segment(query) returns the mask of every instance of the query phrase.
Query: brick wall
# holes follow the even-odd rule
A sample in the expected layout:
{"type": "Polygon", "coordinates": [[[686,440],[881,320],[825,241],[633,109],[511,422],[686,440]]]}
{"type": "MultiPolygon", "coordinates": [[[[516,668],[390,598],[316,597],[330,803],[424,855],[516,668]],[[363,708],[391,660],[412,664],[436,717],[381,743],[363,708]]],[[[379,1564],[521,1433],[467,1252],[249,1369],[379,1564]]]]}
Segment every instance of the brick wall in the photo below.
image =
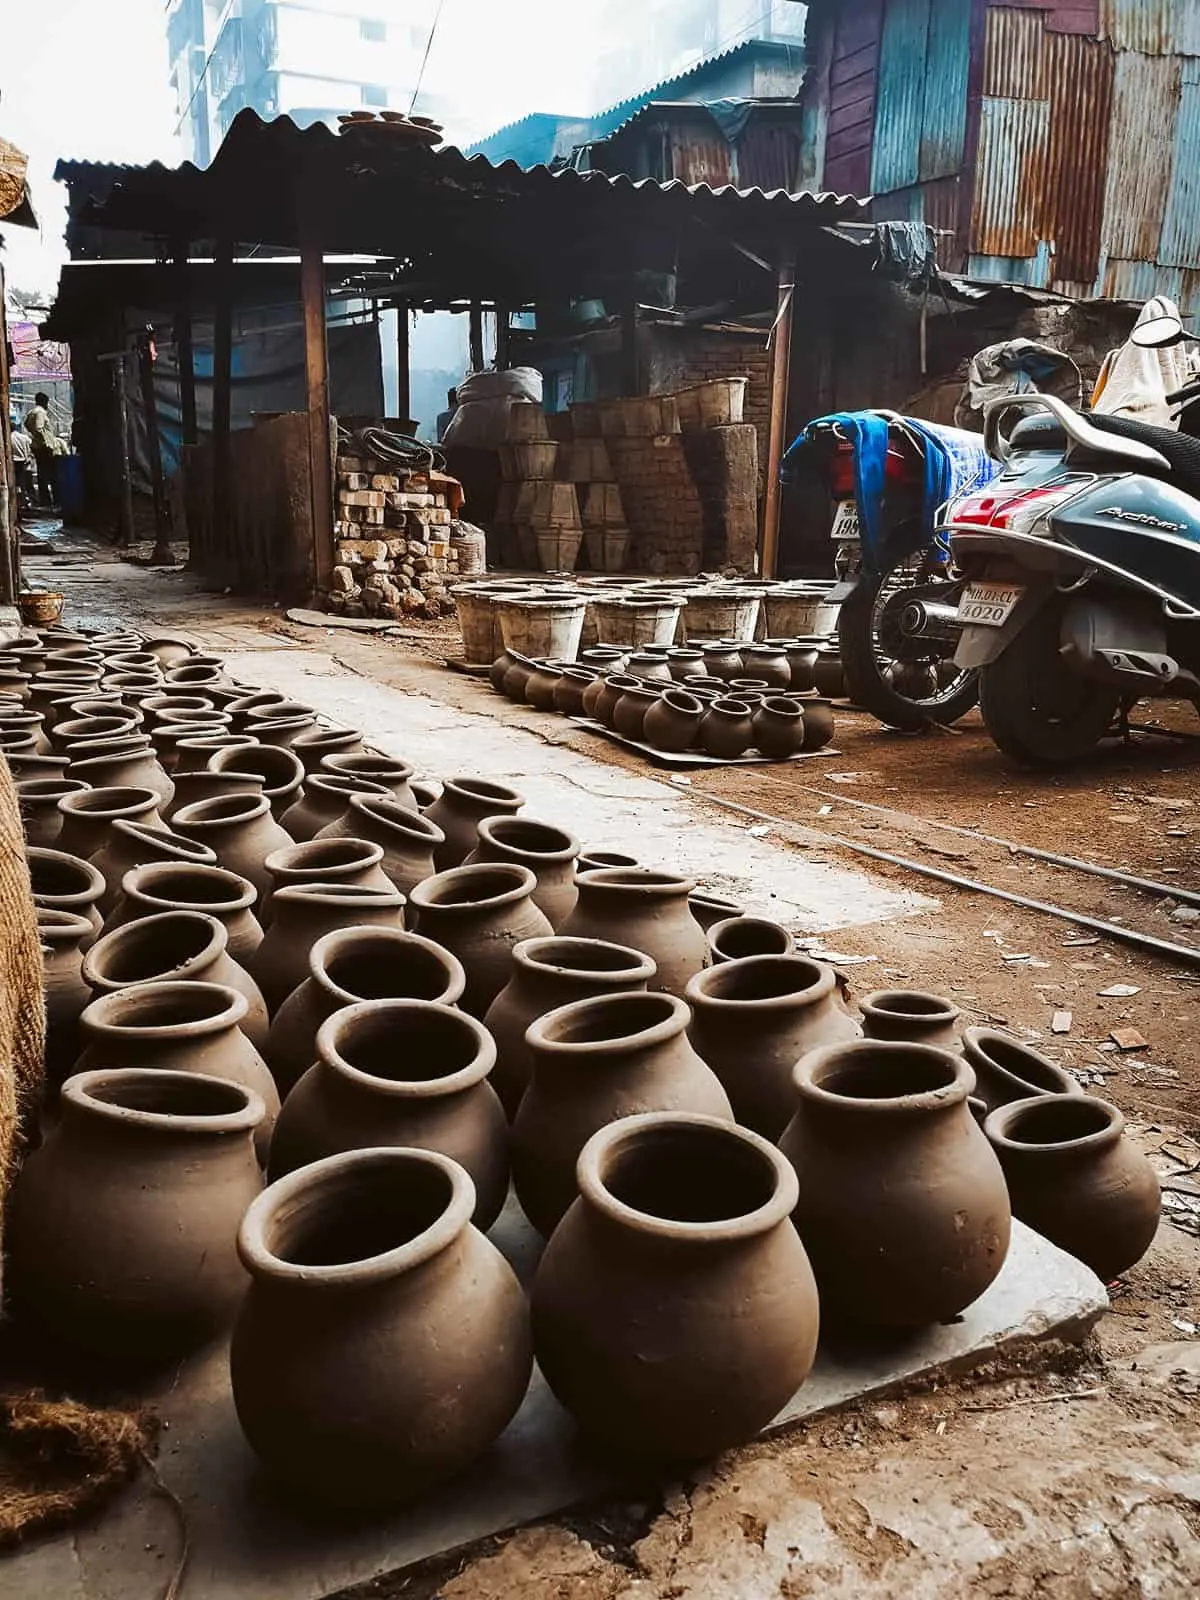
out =
{"type": "Polygon", "coordinates": [[[629,567],[657,575],[695,573],[734,566],[743,571],[752,570],[757,537],[755,441],[751,427],[737,425],[657,437],[609,438],[606,443],[632,537],[629,567]]]}
{"type": "Polygon", "coordinates": [[[752,334],[727,334],[700,328],[648,324],[639,331],[639,347],[648,393],[663,392],[721,377],[740,376],[748,377],[743,422],[756,427],[760,498],[765,481],[770,415],[770,355],[766,347],[766,330],[752,334]]]}

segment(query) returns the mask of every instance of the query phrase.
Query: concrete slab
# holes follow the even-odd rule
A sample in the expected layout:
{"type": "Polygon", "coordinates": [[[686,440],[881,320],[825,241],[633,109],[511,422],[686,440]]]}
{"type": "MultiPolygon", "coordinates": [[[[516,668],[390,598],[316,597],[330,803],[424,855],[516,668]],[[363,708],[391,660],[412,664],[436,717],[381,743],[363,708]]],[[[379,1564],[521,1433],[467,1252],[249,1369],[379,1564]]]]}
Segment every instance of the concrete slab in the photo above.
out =
{"type": "MultiPolygon", "coordinates": [[[[647,1468],[590,1449],[537,1374],[521,1412],[490,1453],[466,1476],[427,1500],[399,1511],[362,1518],[333,1517],[284,1498],[265,1478],[237,1429],[223,1345],[185,1365],[166,1391],[145,1397],[164,1420],[157,1460],[160,1485],[146,1474],[96,1521],[20,1551],[0,1563],[0,1585],[7,1600],[120,1600],[162,1593],[187,1541],[189,1552],[182,1600],[313,1600],[599,1495],[640,1491],[650,1474],[647,1468]]],[[[1016,1223],[1008,1262],[994,1285],[956,1323],[848,1354],[823,1347],[814,1373],[773,1424],[774,1428],[904,1384],[967,1369],[1008,1349],[1051,1338],[1079,1340],[1108,1306],[1104,1287],[1085,1267],[1016,1223]]],[[[541,1247],[512,1200],[492,1235],[527,1281],[541,1247]]]]}

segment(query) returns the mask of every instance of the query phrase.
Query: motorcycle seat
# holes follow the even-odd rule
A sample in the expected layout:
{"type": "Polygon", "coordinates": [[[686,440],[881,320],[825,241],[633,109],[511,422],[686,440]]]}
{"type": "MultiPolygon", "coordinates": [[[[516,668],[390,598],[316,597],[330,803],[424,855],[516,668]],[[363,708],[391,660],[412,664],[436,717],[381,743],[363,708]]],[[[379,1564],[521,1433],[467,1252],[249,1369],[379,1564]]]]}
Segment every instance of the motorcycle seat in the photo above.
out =
{"type": "MultiPolygon", "coordinates": [[[[1158,450],[1168,461],[1168,469],[1144,468],[1146,475],[1162,477],[1186,492],[1200,498],[1200,439],[1158,426],[1100,413],[1085,413],[1089,422],[1100,431],[1142,442],[1158,450]]],[[[1010,442],[1015,449],[1044,450],[1065,448],[1066,438],[1060,426],[1051,416],[1043,414],[1022,419],[1012,431],[1010,442]]]]}

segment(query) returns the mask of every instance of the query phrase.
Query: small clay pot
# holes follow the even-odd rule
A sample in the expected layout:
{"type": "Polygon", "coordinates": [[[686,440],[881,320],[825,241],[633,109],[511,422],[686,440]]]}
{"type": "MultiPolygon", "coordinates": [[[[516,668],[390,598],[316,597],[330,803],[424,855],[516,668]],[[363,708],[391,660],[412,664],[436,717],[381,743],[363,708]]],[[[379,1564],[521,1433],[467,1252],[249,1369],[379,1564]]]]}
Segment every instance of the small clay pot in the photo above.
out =
{"type": "MultiPolygon", "coordinates": [[[[60,753],[73,754],[75,746],[93,741],[105,741],[129,736],[131,732],[131,721],[123,715],[109,716],[92,714],[59,719],[55,722],[53,730],[53,746],[60,753]]],[[[71,710],[77,709],[78,702],[71,701],[71,710]]]]}
{"type": "Polygon", "coordinates": [[[25,851],[30,877],[32,895],[36,906],[59,911],[71,912],[86,918],[93,930],[91,936],[83,941],[84,949],[99,934],[103,921],[97,908],[105,889],[104,878],[89,862],[61,850],[42,847],[30,847],[25,851]]]}
{"type": "Polygon", "coordinates": [[[584,691],[594,681],[597,674],[591,669],[574,667],[562,669],[553,692],[553,708],[562,714],[575,717],[584,715],[583,699],[584,691]]]}
{"type": "Polygon", "coordinates": [[[555,1395],[587,1432],[624,1452],[668,1460],[704,1459],[752,1438],[773,1419],[809,1375],[816,1352],[819,1319],[816,1283],[803,1245],[788,1217],[798,1192],[795,1174],[776,1149],[751,1132],[708,1117],[651,1113],[629,1117],[600,1129],[582,1150],[578,1165],[579,1195],[542,1255],[532,1291],[534,1340],[539,1366],[555,1395]]]}
{"type": "Polygon", "coordinates": [[[712,923],[708,929],[708,940],[714,963],[721,964],[750,957],[767,956],[792,956],[795,952],[795,943],[792,932],[770,919],[742,914],[712,923]]]}
{"type": "Polygon", "coordinates": [[[251,718],[247,726],[247,731],[252,732],[262,744],[290,748],[297,736],[316,727],[316,715],[311,712],[300,712],[273,718],[251,718]]]}
{"type": "Polygon", "coordinates": [[[548,1238],[577,1194],[576,1165],[581,1151],[593,1133],[610,1122],[645,1111],[692,1112],[733,1121],[729,1100],[717,1077],[694,1050],[685,1036],[690,1014],[684,1002],[669,994],[632,992],[589,998],[560,1007],[532,1021],[525,1036],[532,1058],[532,1078],[513,1123],[513,1176],[518,1198],[531,1224],[548,1238]]]}
{"type": "Polygon", "coordinates": [[[435,872],[434,852],[444,839],[442,830],[420,813],[393,799],[357,794],[352,796],[346,814],[321,830],[314,842],[350,838],[368,841],[382,850],[381,869],[393,886],[406,894],[435,872]]]}
{"type": "Polygon", "coordinates": [[[706,709],[704,702],[693,694],[683,689],[666,690],[647,711],[643,723],[643,734],[645,741],[657,749],[672,752],[682,752],[695,747],[699,740],[701,724],[706,709]]]}
{"type": "Polygon", "coordinates": [[[159,810],[159,797],[153,790],[139,787],[103,787],[63,795],[57,804],[64,820],[57,847],[65,852],[87,860],[104,845],[110,825],[118,819],[138,821],[152,827],[164,827],[159,810]]]}
{"type": "Polygon", "coordinates": [[[49,754],[54,753],[49,739],[43,729],[44,719],[42,713],[26,711],[19,712],[7,709],[0,709],[0,727],[5,733],[20,734],[32,734],[34,739],[34,752],[40,754],[49,754]]]}
{"type": "Polygon", "coordinates": [[[434,859],[439,872],[461,865],[478,844],[478,824],[485,816],[516,815],[525,804],[525,797],[515,790],[501,784],[470,778],[457,778],[445,781],[442,792],[426,813],[428,819],[442,830],[445,840],[435,848],[434,859]]]}
{"type": "Polygon", "coordinates": [[[533,708],[540,711],[551,711],[555,709],[554,695],[562,670],[546,661],[538,661],[526,679],[524,687],[524,700],[533,708]]]}
{"type": "Polygon", "coordinates": [[[610,728],[614,726],[614,716],[617,705],[622,697],[627,691],[640,689],[639,680],[625,673],[609,673],[602,681],[602,686],[592,701],[592,716],[610,728]]]}
{"type": "Polygon", "coordinates": [[[743,663],[745,676],[764,681],[766,687],[775,690],[785,691],[791,688],[791,671],[785,649],[777,645],[763,643],[747,646],[743,651],[743,663]]]}
{"type": "Polygon", "coordinates": [[[299,798],[304,775],[304,768],[299,758],[291,750],[255,743],[251,745],[215,751],[207,764],[210,771],[216,773],[239,772],[258,776],[262,782],[262,792],[269,801],[274,815],[279,819],[299,798]]]}
{"type": "Polygon", "coordinates": [[[548,1012],[575,1001],[611,993],[643,990],[656,973],[653,961],[640,952],[593,939],[555,937],[530,939],[514,947],[512,978],[487,1011],[484,1021],[497,1046],[497,1062],[490,1079],[511,1121],[532,1076],[532,1055],[526,1036],[529,1025],[548,1012]]]}
{"type": "Polygon", "coordinates": [[[763,699],[753,715],[752,724],[755,747],[763,754],[775,760],[786,760],[802,750],[805,736],[804,709],[799,701],[781,696],[769,696],[763,699]]]}
{"type": "Polygon", "coordinates": [[[975,1079],[962,1057],[928,1045],[866,1040],[816,1049],[796,1065],[797,1111],[779,1143],[799,1175],[799,1197],[793,1219],[814,1264],[824,1314],[863,1324],[904,1328],[947,1322],[976,1300],[999,1274],[1007,1254],[1012,1216],[1003,1174],[967,1104],[975,1079]]]}
{"type": "Polygon", "coordinates": [[[219,865],[251,882],[261,898],[271,893],[271,879],[265,865],[267,855],[294,842],[291,836],[272,815],[270,802],[266,796],[237,795],[196,802],[182,808],[172,817],[175,831],[205,844],[214,851],[219,865]]]}
{"type": "Polygon", "coordinates": [[[24,835],[27,845],[54,847],[60,836],[63,823],[63,815],[56,802],[65,795],[84,792],[89,786],[85,781],[70,778],[37,777],[20,779],[15,783],[24,835]]]}
{"type": "Polygon", "coordinates": [[[227,704],[226,708],[231,717],[235,730],[243,732],[252,731],[251,725],[254,721],[270,714],[274,709],[287,703],[285,696],[274,691],[260,690],[240,696],[227,704]]]}
{"type": "Polygon", "coordinates": [[[164,813],[168,821],[173,821],[175,814],[185,806],[204,800],[245,794],[258,799],[262,794],[262,779],[256,774],[231,771],[213,772],[202,767],[197,770],[181,772],[176,768],[174,800],[164,813]]]}
{"type": "Polygon", "coordinates": [[[513,654],[506,649],[492,662],[488,675],[492,688],[498,693],[504,693],[504,682],[507,672],[515,663],[513,654]]]}
{"type": "MultiPolygon", "coordinates": [[[[296,884],[323,886],[336,883],[391,892],[395,886],[382,870],[383,848],[363,839],[341,838],[312,840],[284,847],[267,857],[265,864],[274,884],[272,895],[281,888],[296,884]]],[[[271,921],[271,897],[262,908],[261,920],[265,928],[271,921]]]]}
{"type": "Polygon", "coordinates": [[[705,676],[707,672],[702,651],[698,649],[682,647],[672,647],[667,656],[670,675],[674,681],[685,684],[690,680],[705,676]]]}
{"type": "Polygon", "coordinates": [[[315,885],[305,883],[279,889],[272,898],[272,918],[261,943],[250,962],[249,970],[263,993],[272,1016],[308,974],[309,952],[318,938],[339,927],[404,927],[405,896],[395,889],[360,888],[342,884],[315,885]]]}
{"type": "Polygon", "coordinates": [[[793,1074],[796,1062],[811,1050],[858,1037],[861,1029],[840,1004],[836,976],[831,967],[797,955],[764,955],[729,961],[696,975],[688,985],[687,1000],[693,1011],[688,1033],[693,1046],[720,1079],[731,1101],[737,1122],[777,1142],[796,1110],[793,1074]]]}
{"type": "Polygon", "coordinates": [[[688,896],[688,905],[693,917],[706,932],[715,924],[742,916],[744,908],[737,902],[714,894],[702,888],[698,888],[688,896]]]}
{"type": "Polygon", "coordinates": [[[722,641],[715,641],[700,645],[706,676],[727,683],[732,679],[743,675],[743,663],[742,648],[736,644],[722,641]]]}
{"type": "Polygon", "coordinates": [[[246,1213],[237,1244],[252,1281],[234,1329],[229,1370],[239,1421],[250,1445],[273,1475],[311,1499],[374,1508],[421,1495],[483,1454],[517,1414],[533,1369],[527,1309],[521,1286],[502,1254],[470,1223],[476,1197],[470,1177],[457,1163],[432,1151],[371,1148],[338,1155],[301,1169],[271,1185],[246,1213]]]}
{"type": "Polygon", "coordinates": [[[605,690],[606,684],[606,678],[599,672],[584,689],[581,697],[582,715],[593,720],[599,720],[597,709],[599,701],[605,690]]]}
{"type": "Polygon", "coordinates": [[[524,703],[526,687],[528,680],[536,670],[536,664],[534,660],[516,651],[509,652],[510,663],[503,680],[503,691],[508,698],[516,703],[524,703]]]}
{"type": "Polygon", "coordinates": [[[656,963],[656,974],[649,988],[682,997],[691,976],[711,962],[705,935],[689,912],[688,897],[696,888],[694,879],[643,868],[607,868],[577,875],[579,902],[559,931],[567,936],[599,939],[641,951],[656,963]]]}
{"type": "Polygon", "coordinates": [[[317,940],[309,954],[309,976],[289,996],[273,1018],[264,1053],[281,1092],[285,1096],[316,1059],[316,1036],[321,1025],[333,1012],[362,1001],[384,999],[413,999],[453,1005],[462,997],[466,979],[460,962],[446,950],[419,935],[397,929],[352,927],[337,929],[317,940]]]}
{"type": "Polygon", "coordinates": [[[664,656],[660,656],[647,649],[634,652],[628,657],[625,670],[628,674],[644,681],[668,684],[673,681],[669,660],[664,656]]]}
{"type": "Polygon", "coordinates": [[[742,756],[750,746],[753,740],[752,707],[744,701],[727,698],[720,698],[712,702],[705,711],[700,723],[700,745],[707,754],[717,759],[731,760],[742,756]]]}
{"type": "Polygon", "coordinates": [[[570,832],[524,817],[495,816],[482,819],[478,827],[478,842],[465,865],[503,861],[526,867],[534,874],[536,882],[532,898],[554,929],[558,929],[574,909],[578,898],[575,876],[575,863],[580,851],[579,843],[570,832]]]}
{"type": "Polygon", "coordinates": [[[249,734],[222,733],[189,738],[178,741],[175,747],[176,759],[174,778],[178,795],[180,777],[186,774],[208,770],[211,757],[219,751],[228,749],[265,748],[257,746],[249,734]]]}
{"type": "Polygon", "coordinates": [[[580,664],[594,668],[601,672],[623,672],[630,653],[619,646],[605,645],[596,645],[580,652],[579,658],[580,664]]]}
{"type": "Polygon", "coordinates": [[[314,838],[325,828],[340,821],[344,817],[353,796],[363,794],[379,799],[391,800],[391,793],[384,784],[356,775],[341,775],[318,772],[306,778],[302,794],[280,819],[282,827],[297,842],[305,842],[314,838]]]}
{"type": "Polygon", "coordinates": [[[813,674],[814,685],[819,695],[833,699],[844,697],[846,690],[844,674],[839,648],[836,643],[828,643],[819,647],[813,674]]]}
{"type": "Polygon", "coordinates": [[[976,1082],[975,1094],[989,1112],[1017,1100],[1050,1094],[1079,1097],[1084,1091],[1077,1080],[1042,1054],[1005,1031],[987,1027],[969,1027],[963,1031],[961,1043],[962,1053],[975,1072],[976,1082]]]}
{"type": "Polygon", "coordinates": [[[340,753],[345,754],[362,752],[362,734],[357,730],[345,727],[314,728],[300,733],[291,743],[290,747],[301,760],[308,775],[320,769],[322,760],[326,755],[340,753]]]}
{"type": "Polygon", "coordinates": [[[416,920],[417,931],[441,944],[459,959],[467,975],[467,986],[461,1002],[463,1009],[480,1019],[511,977],[513,948],[523,940],[552,934],[554,929],[532,899],[538,882],[530,869],[513,863],[485,864],[480,863],[435,874],[413,890],[410,901],[416,920]]]}
{"type": "Polygon", "coordinates": [[[578,857],[576,863],[576,876],[585,872],[600,870],[610,867],[631,868],[638,868],[640,864],[637,859],[621,852],[589,849],[578,857]]]}
{"type": "Polygon", "coordinates": [[[834,734],[834,716],[829,698],[816,695],[798,696],[804,712],[804,739],[802,748],[806,753],[821,749],[831,742],[834,734]]]}
{"type": "Polygon", "coordinates": [[[1105,1284],[1129,1270],[1148,1251],[1157,1230],[1161,1205],[1159,1180],[1146,1157],[1124,1134],[1124,1119],[1118,1108],[1094,1096],[1052,1094],[1023,1099],[1002,1106],[988,1116],[983,1129],[1004,1170],[1014,1214],[1038,1233],[1087,1264],[1105,1284]]]}
{"type": "Polygon", "coordinates": [[[863,1019],[863,1032],[867,1038],[926,1044],[951,1049],[958,1048],[961,1013],[952,1001],[932,994],[913,990],[887,990],[869,994],[860,1003],[863,1019]]]}
{"type": "Polygon", "coordinates": [[[159,635],[144,641],[144,651],[154,657],[160,670],[164,670],[183,665],[193,653],[193,647],[184,639],[169,635],[159,635]]]}
{"type": "Polygon", "coordinates": [[[69,773],[96,787],[139,787],[152,790],[157,796],[160,807],[165,814],[169,811],[175,792],[175,785],[160,763],[148,738],[139,735],[111,742],[107,753],[86,754],[85,742],[71,746],[72,759],[69,773]]]}
{"type": "Polygon", "coordinates": [[[417,809],[426,814],[442,793],[443,785],[437,780],[426,779],[422,780],[413,779],[410,786],[417,809]]]}
{"type": "Polygon", "coordinates": [[[254,913],[258,892],[248,880],[220,866],[194,866],[154,861],[127,872],[121,882],[121,895],[104,924],[105,931],[166,911],[198,911],[214,917],[225,926],[228,936],[228,953],[233,960],[245,967],[263,940],[263,930],[254,913]]]}
{"type": "Polygon", "coordinates": [[[359,751],[349,753],[328,753],[322,757],[319,770],[324,773],[357,779],[364,778],[388,788],[391,800],[414,813],[419,808],[410,785],[415,770],[407,762],[371,751],[359,751]]]}
{"type": "Polygon", "coordinates": [[[97,995],[78,1019],[83,1048],[74,1068],[76,1073],[123,1068],[220,1076],[251,1091],[261,1100],[263,1111],[253,1133],[259,1160],[265,1163],[279,1104],[279,1095],[266,1063],[244,1030],[248,1007],[245,994],[225,984],[184,981],[135,983],[97,995]]]}
{"type": "Polygon", "coordinates": [[[25,1161],[15,1182],[6,1219],[10,1266],[6,1295],[17,1322],[44,1345],[79,1358],[89,1371],[96,1363],[143,1370],[170,1365],[229,1326],[246,1291],[246,1277],[235,1250],[238,1225],[262,1183],[251,1138],[266,1112],[261,1097],[238,1083],[195,1073],[128,1069],[77,1074],[62,1089],[59,1120],[25,1161]]]}
{"type": "Polygon", "coordinates": [[[45,1068],[48,1081],[60,1084],[67,1075],[81,1051],[78,1018],[93,996],[82,975],[83,945],[95,935],[90,919],[75,913],[37,906],[37,925],[42,953],[46,1022],[45,1068]]]}
{"type": "Polygon", "coordinates": [[[125,875],[137,867],[154,862],[167,862],[192,865],[216,865],[216,856],[207,846],[161,827],[152,827],[140,822],[117,818],[112,824],[106,840],[90,860],[105,878],[106,888],[97,906],[103,919],[109,916],[121,895],[125,875]]]}

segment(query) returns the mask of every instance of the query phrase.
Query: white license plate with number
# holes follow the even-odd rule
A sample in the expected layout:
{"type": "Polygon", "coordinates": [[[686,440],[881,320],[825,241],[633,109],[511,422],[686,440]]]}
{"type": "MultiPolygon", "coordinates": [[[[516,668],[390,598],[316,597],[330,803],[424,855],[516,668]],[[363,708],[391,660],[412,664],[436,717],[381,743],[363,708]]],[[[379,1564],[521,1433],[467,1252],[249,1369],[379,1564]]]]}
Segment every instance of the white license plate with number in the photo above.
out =
{"type": "Polygon", "coordinates": [[[1003,626],[1024,592],[1023,587],[991,582],[974,582],[967,585],[961,596],[957,613],[958,621],[964,625],[1003,626]]]}
{"type": "Polygon", "coordinates": [[[860,541],[860,525],[857,507],[854,501],[842,501],[838,505],[831,531],[831,540],[842,542],[860,541]]]}

